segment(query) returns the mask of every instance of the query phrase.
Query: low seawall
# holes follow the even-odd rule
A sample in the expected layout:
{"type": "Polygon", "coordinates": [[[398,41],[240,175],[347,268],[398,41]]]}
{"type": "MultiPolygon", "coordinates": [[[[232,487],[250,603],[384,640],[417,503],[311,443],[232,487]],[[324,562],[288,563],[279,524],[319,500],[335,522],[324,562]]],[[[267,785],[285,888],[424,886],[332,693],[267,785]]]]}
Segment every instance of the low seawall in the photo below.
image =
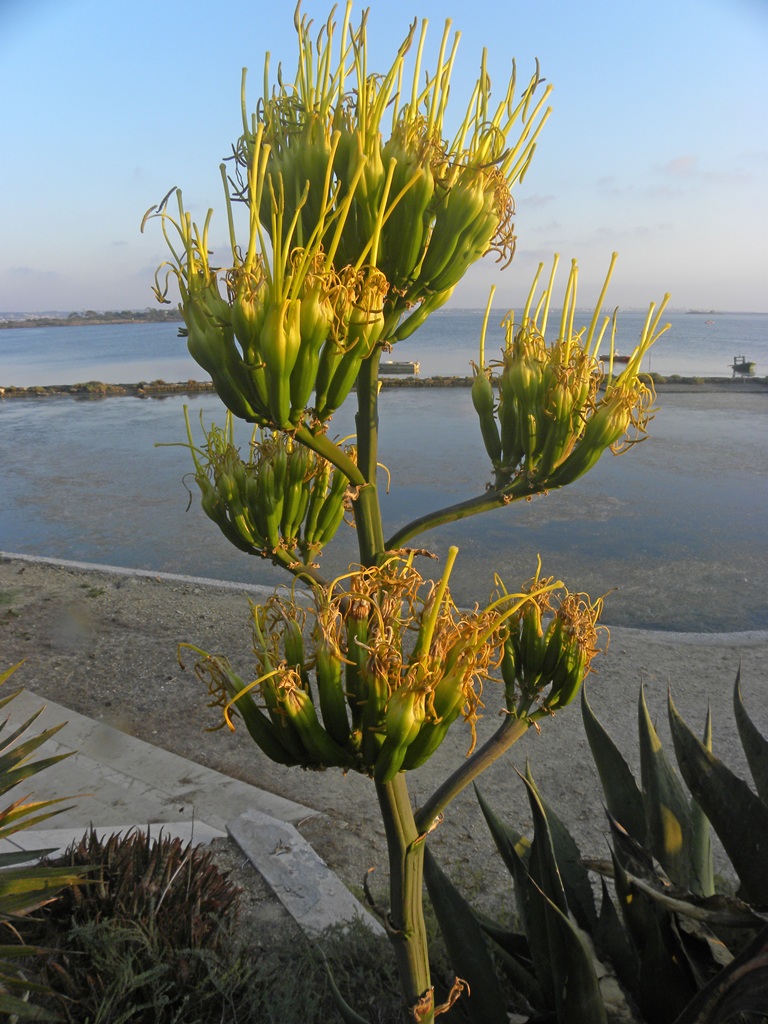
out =
{"type": "MultiPolygon", "coordinates": [[[[213,392],[213,385],[209,382],[189,381],[172,383],[160,380],[150,382],[124,383],[108,383],[93,381],[71,384],[42,385],[23,387],[12,386],[0,387],[0,398],[26,398],[69,397],[75,399],[98,399],[116,396],[131,396],[143,398],[163,397],[169,395],[213,392]]],[[[650,374],[657,392],[719,393],[740,394],[768,393],[768,378],[688,377],[673,375],[666,377],[650,374]]],[[[456,376],[404,377],[382,376],[380,380],[381,388],[471,388],[473,378],[456,376]]]]}

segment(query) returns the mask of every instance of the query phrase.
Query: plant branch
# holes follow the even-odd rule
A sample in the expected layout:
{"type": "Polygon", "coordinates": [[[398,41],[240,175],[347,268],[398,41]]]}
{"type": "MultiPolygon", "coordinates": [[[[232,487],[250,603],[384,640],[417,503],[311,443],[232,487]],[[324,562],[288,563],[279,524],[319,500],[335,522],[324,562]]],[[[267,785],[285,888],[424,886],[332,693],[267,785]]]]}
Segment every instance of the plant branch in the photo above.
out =
{"type": "Polygon", "coordinates": [[[427,834],[447,806],[464,788],[493,763],[527,732],[533,722],[527,717],[519,717],[507,715],[503,723],[483,746],[469,758],[436,790],[425,804],[416,811],[415,818],[416,826],[421,834],[427,834]]]}
{"type": "Polygon", "coordinates": [[[314,433],[305,424],[296,430],[294,437],[301,443],[325,459],[343,472],[354,486],[363,486],[366,481],[359,469],[344,451],[324,434],[320,433],[314,433]]]}
{"type": "Polygon", "coordinates": [[[519,476],[502,490],[491,488],[479,495],[424,515],[412,521],[401,528],[386,541],[386,549],[395,549],[400,547],[411,538],[430,529],[508,505],[515,501],[530,497],[546,490],[545,486],[530,483],[525,477],[519,476]]]}

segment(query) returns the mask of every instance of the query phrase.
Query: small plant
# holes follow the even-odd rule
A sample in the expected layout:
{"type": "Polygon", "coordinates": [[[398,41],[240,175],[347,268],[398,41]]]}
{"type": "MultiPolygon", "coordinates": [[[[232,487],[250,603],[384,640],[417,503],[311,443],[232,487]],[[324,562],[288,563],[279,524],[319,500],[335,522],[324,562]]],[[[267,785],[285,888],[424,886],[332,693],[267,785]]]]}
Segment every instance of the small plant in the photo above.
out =
{"type": "Polygon", "coordinates": [[[111,1007],[114,1014],[135,1002],[156,1002],[160,985],[163,1004],[170,1008],[187,999],[186,993],[209,981],[211,957],[220,962],[229,953],[239,891],[217,868],[212,853],[166,836],[154,838],[140,830],[102,840],[92,830],[57,859],[46,863],[62,869],[90,865],[93,883],[86,889],[66,888],[57,902],[42,913],[34,940],[51,948],[44,975],[51,988],[68,998],[60,1003],[72,1020],[86,1019],[82,1007],[111,1007]],[[81,1008],[73,1012],[69,1000],[74,1000],[81,1008]]]}
{"type": "Polygon", "coordinates": [[[217,868],[211,852],[168,836],[153,838],[150,833],[137,830],[102,839],[92,830],[55,860],[45,862],[55,866],[91,866],[91,885],[85,890],[74,888],[65,890],[56,904],[48,909],[45,916],[51,922],[65,920],[78,924],[105,918],[121,918],[152,925],[161,941],[168,949],[210,947],[218,942],[235,915],[238,890],[217,868]]]}
{"type": "Polygon", "coordinates": [[[427,857],[426,882],[456,971],[484,994],[485,1006],[468,1004],[471,1021],[484,1024],[505,1021],[507,1006],[488,947],[493,948],[509,980],[534,1010],[552,1012],[559,1024],[591,1024],[602,1021],[646,1021],[650,1024],[724,1024],[742,1013],[754,1024],[767,1018],[768,979],[768,745],[745,712],[737,676],[734,699],[736,721],[757,793],[713,755],[709,715],[703,741],[692,734],[669,699],[669,717],[677,763],[691,797],[667,760],[641,694],[639,714],[641,785],[637,784],[621,753],[597,720],[582,692],[582,708],[586,731],[604,789],[612,846],[611,861],[583,860],[574,840],[537,788],[529,770],[525,777],[534,823],[533,839],[526,838],[501,819],[481,794],[477,795],[497,848],[513,878],[520,926],[512,928],[476,915],[433,860],[427,857]],[[716,891],[709,822],[723,843],[740,885],[736,896],[716,891]],[[601,902],[597,906],[587,865],[600,876],[601,902]]]}

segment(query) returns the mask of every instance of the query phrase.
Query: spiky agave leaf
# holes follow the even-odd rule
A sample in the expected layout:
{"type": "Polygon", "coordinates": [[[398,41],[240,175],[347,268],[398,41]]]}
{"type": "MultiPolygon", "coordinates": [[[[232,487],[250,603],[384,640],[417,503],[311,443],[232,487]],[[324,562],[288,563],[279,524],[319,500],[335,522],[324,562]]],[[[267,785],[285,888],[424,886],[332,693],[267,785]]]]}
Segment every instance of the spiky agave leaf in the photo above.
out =
{"type": "Polygon", "coordinates": [[[469,987],[469,997],[462,1004],[473,1024],[507,1024],[507,1002],[500,987],[496,971],[489,953],[483,931],[471,907],[452,884],[427,848],[425,856],[425,879],[432,904],[455,972],[469,987]]]}
{"type": "Polygon", "coordinates": [[[764,904],[768,890],[768,863],[764,854],[768,846],[768,808],[746,783],[725,766],[695,735],[685,723],[675,707],[670,694],[669,701],[669,719],[675,751],[680,769],[687,786],[709,819],[724,846],[741,882],[741,895],[759,906],[764,904]]]}
{"type": "Polygon", "coordinates": [[[586,687],[583,687],[581,701],[582,717],[591,752],[597,768],[609,813],[642,845],[646,842],[646,825],[642,794],[623,755],[597,718],[588,702],[586,687]]]}
{"type": "Polygon", "coordinates": [[[768,741],[760,732],[750,718],[744,705],[741,689],[741,668],[739,667],[736,678],[733,697],[735,717],[740,738],[755,786],[762,801],[768,806],[768,741]]]}
{"type": "Polygon", "coordinates": [[[689,884],[691,856],[691,819],[689,798],[666,756],[649,714],[642,687],[638,705],[641,774],[647,829],[647,844],[650,851],[659,861],[672,880],[686,889],[689,884]]]}

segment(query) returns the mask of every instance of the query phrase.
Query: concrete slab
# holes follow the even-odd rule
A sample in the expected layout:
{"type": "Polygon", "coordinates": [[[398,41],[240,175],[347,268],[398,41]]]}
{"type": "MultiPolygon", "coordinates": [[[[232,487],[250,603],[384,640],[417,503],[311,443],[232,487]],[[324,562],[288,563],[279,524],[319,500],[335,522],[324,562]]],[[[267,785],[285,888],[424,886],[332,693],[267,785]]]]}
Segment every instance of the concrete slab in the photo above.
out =
{"type": "Polygon", "coordinates": [[[257,869],[283,905],[307,934],[314,936],[333,926],[359,919],[381,936],[385,930],[365,909],[296,830],[294,824],[318,812],[196,764],[38,696],[24,689],[1,712],[9,718],[1,733],[5,737],[35,715],[27,736],[35,736],[49,728],[67,723],[31,755],[31,761],[66,753],[67,757],[4,794],[3,806],[19,799],[41,801],[61,799],[64,811],[45,822],[45,826],[16,833],[11,839],[0,841],[0,851],[63,851],[92,827],[103,837],[137,828],[204,844],[230,834],[257,869]]]}
{"type": "Polygon", "coordinates": [[[291,824],[276,819],[251,808],[228,823],[228,832],[270,886],[285,908],[308,935],[317,936],[330,927],[347,924],[356,918],[378,935],[386,935],[383,926],[372,917],[291,824]]]}
{"type": "Polygon", "coordinates": [[[27,735],[36,735],[53,725],[67,724],[34,753],[33,759],[67,753],[71,756],[20,784],[6,795],[7,802],[34,794],[34,800],[78,797],[66,814],[66,824],[84,829],[91,825],[118,827],[145,826],[151,823],[201,822],[224,832],[227,822],[250,806],[276,818],[296,822],[315,814],[314,810],[189,761],[50,701],[46,701],[25,689],[2,710],[10,718],[5,735],[43,708],[27,735]]]}

